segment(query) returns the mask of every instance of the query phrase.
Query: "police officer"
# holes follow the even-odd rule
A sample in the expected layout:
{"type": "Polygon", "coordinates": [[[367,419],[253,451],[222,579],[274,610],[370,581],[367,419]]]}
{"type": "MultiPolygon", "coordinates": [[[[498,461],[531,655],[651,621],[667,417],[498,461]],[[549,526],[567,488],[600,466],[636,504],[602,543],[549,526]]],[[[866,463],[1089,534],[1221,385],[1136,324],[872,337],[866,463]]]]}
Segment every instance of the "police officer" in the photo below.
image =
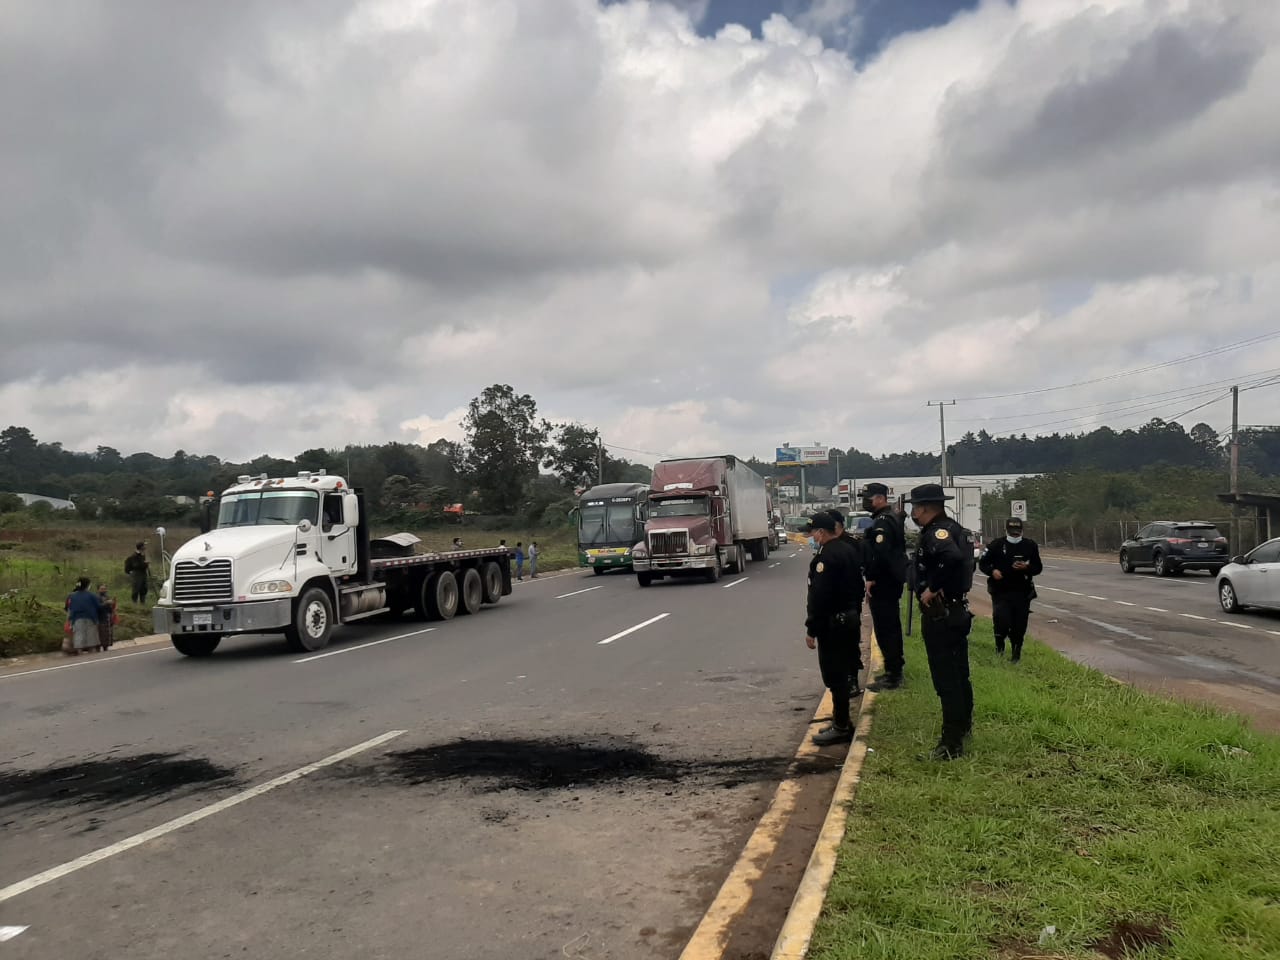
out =
{"type": "Polygon", "coordinates": [[[997,654],[1003,655],[1007,637],[1011,645],[1011,662],[1019,663],[1034,592],[1033,578],[1044,571],[1036,542],[1023,536],[1023,520],[1011,517],[1006,523],[1006,535],[991,541],[977,565],[988,578],[988,591],[992,597],[994,631],[997,654]]]}
{"type": "Polygon", "coordinates": [[[849,702],[852,694],[849,679],[859,655],[861,604],[864,589],[857,555],[852,547],[838,536],[836,521],[828,512],[813,515],[805,531],[819,546],[810,563],[806,612],[806,646],[818,650],[820,669],[824,684],[831,690],[833,706],[831,723],[813,735],[813,743],[823,745],[852,741],[853,732],[849,702]]]}
{"type": "Polygon", "coordinates": [[[909,499],[912,520],[921,528],[917,550],[915,587],[922,613],[921,627],[934,688],[940,698],[943,718],[941,739],[929,756],[936,760],[950,760],[963,755],[963,742],[972,726],[973,696],[969,670],[968,641],[972,618],[968,608],[967,593],[971,585],[974,565],[972,536],[945,512],[944,503],[951,499],[939,484],[925,484],[912,489],[909,499]]]}
{"type": "Polygon", "coordinates": [[[872,524],[864,535],[864,571],[867,599],[875,634],[884,662],[884,671],[870,688],[877,690],[897,689],[902,684],[904,664],[904,646],[901,621],[900,602],[906,577],[906,543],[902,522],[894,513],[888,501],[888,487],[880,483],[868,483],[861,492],[863,508],[872,513],[872,524]]]}
{"type": "MultiPolygon", "coordinates": [[[[839,509],[831,509],[826,512],[832,517],[836,524],[836,536],[850,546],[859,565],[859,575],[865,579],[865,563],[864,544],[847,530],[844,516],[839,509]]],[[[860,609],[859,618],[858,641],[855,647],[851,664],[849,680],[850,698],[856,698],[862,694],[862,689],[859,683],[859,675],[865,668],[861,654],[860,609]]]]}

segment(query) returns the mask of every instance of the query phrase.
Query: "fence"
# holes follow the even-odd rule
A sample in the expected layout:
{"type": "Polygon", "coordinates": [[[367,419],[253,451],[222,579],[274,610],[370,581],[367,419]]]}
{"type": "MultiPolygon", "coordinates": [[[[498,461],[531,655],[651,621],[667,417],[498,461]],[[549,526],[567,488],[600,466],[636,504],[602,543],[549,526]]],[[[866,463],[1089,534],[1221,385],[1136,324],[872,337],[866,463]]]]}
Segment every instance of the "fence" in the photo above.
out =
{"type": "MultiPolygon", "coordinates": [[[[1153,520],[1147,519],[1101,521],[1082,521],[1069,518],[1041,520],[1032,518],[1025,522],[1024,533],[1037,541],[1042,548],[1079,550],[1103,553],[1116,553],[1122,544],[1153,520]]],[[[1226,517],[1209,519],[1228,540],[1231,554],[1241,554],[1247,552],[1266,539],[1266,532],[1262,524],[1251,517],[1232,518],[1226,517]]],[[[1004,534],[1005,518],[984,518],[982,534],[987,541],[1004,534]]]]}

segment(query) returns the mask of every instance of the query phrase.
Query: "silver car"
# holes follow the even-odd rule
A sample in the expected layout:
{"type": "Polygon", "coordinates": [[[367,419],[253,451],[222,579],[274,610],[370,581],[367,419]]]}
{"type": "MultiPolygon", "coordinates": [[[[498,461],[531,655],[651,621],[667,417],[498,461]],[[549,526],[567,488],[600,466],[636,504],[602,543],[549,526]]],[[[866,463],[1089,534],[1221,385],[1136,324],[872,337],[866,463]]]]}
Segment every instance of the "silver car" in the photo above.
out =
{"type": "Polygon", "coordinates": [[[1280,538],[1275,538],[1260,545],[1244,557],[1236,556],[1219,573],[1216,581],[1220,605],[1225,612],[1234,613],[1246,607],[1280,609],[1280,538]]]}

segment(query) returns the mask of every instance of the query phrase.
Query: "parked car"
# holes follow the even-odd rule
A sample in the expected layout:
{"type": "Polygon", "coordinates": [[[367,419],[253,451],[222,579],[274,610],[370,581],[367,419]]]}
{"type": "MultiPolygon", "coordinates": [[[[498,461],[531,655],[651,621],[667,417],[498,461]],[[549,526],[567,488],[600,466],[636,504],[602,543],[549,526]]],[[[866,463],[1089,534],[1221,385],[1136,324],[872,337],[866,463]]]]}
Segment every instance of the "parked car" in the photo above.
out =
{"type": "Polygon", "coordinates": [[[1188,570],[1207,570],[1212,575],[1218,573],[1229,561],[1227,540],[1212,523],[1197,521],[1163,521],[1149,524],[1141,529],[1134,538],[1124,541],[1119,552],[1119,563],[1124,573],[1133,573],[1136,568],[1151,566],[1158,576],[1178,575],[1188,570]]]}
{"type": "Polygon", "coordinates": [[[1245,556],[1236,556],[1218,573],[1217,582],[1219,602],[1224,612],[1235,613],[1247,606],[1276,609],[1280,609],[1280,538],[1275,538],[1262,544],[1245,556]]]}

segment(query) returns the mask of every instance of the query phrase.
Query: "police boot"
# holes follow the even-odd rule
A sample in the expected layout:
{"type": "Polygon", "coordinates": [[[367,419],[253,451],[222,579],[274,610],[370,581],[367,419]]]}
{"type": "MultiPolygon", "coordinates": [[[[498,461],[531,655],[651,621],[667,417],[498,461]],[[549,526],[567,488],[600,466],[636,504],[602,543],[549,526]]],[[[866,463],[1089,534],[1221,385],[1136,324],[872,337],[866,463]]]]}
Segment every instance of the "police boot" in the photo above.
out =
{"type": "Polygon", "coordinates": [[[899,675],[894,675],[886,673],[882,673],[875,678],[874,682],[868,685],[867,689],[877,692],[898,689],[903,686],[903,678],[899,675]]]}
{"type": "Polygon", "coordinates": [[[1022,642],[1016,642],[1012,644],[1011,661],[1013,663],[1018,663],[1021,658],[1022,642]]]}
{"type": "Polygon", "coordinates": [[[1003,657],[1005,649],[1005,638],[1001,636],[995,636],[995,646],[997,654],[1003,657]]]}
{"type": "Polygon", "coordinates": [[[840,727],[832,723],[814,734],[811,739],[814,744],[820,746],[851,742],[853,738],[853,727],[840,727]]]}
{"type": "Polygon", "coordinates": [[[962,744],[949,744],[945,741],[940,741],[931,752],[928,759],[935,761],[948,761],[962,757],[964,752],[962,744]]]}

